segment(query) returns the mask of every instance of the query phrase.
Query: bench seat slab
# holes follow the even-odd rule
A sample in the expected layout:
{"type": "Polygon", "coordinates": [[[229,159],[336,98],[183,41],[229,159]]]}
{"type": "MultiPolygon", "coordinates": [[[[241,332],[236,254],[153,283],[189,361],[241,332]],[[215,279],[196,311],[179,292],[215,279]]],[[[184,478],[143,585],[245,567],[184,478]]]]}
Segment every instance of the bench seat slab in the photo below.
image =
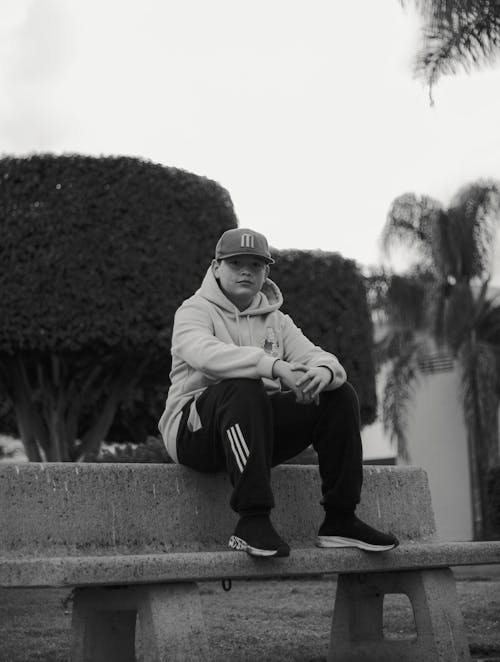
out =
{"type": "Polygon", "coordinates": [[[448,569],[426,570],[339,576],[332,625],[328,662],[435,662],[463,662],[471,660],[452,572],[448,569]],[[406,594],[412,605],[417,635],[410,638],[388,639],[383,636],[383,610],[384,596],[389,593],[406,594]]]}
{"type": "Polygon", "coordinates": [[[406,543],[394,550],[380,554],[372,554],[356,549],[343,548],[335,549],[293,549],[289,558],[253,559],[243,552],[217,551],[160,554],[47,557],[18,557],[0,558],[0,587],[83,586],[118,585],[219,580],[223,578],[237,579],[288,576],[309,576],[328,573],[358,573],[409,570],[460,565],[495,564],[500,563],[500,541],[467,543],[406,543]]]}

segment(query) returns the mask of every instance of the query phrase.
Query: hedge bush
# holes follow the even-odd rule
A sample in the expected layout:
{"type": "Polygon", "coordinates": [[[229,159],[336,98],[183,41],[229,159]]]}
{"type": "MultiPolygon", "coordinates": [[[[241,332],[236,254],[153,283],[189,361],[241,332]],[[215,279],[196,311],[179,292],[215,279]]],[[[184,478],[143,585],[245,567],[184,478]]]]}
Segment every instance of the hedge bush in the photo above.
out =
{"type": "Polygon", "coordinates": [[[373,330],[371,316],[368,305],[364,279],[355,262],[344,258],[338,253],[315,251],[283,250],[273,252],[277,262],[271,267],[271,278],[277,282],[284,296],[283,311],[290,314],[294,321],[312,341],[337,355],[346,370],[349,380],[357,391],[360,402],[362,425],[375,421],[377,403],[375,385],[375,375],[373,351],[373,330]]]}
{"type": "Polygon", "coordinates": [[[0,159],[0,342],[0,386],[15,408],[19,430],[31,459],[69,460],[96,450],[128,388],[146,378],[145,383],[168,382],[171,321],[176,308],[198,285],[219,234],[237,224],[229,194],[214,181],[180,170],[128,157],[57,156],[46,154],[26,158],[6,157],[0,159]]]}
{"type": "Polygon", "coordinates": [[[172,463],[173,461],[167,453],[164,443],[158,438],[152,437],[148,437],[144,443],[137,444],[133,443],[125,443],[112,448],[104,446],[98,455],[90,458],[93,461],[101,463],[172,463]]]}
{"type": "Polygon", "coordinates": [[[105,157],[36,155],[28,158],[0,158],[0,288],[2,292],[0,324],[0,353],[99,350],[144,351],[153,343],[168,349],[170,321],[177,306],[197,286],[218,237],[223,231],[237,224],[229,194],[215,182],[184,171],[126,157],[105,157]]]}

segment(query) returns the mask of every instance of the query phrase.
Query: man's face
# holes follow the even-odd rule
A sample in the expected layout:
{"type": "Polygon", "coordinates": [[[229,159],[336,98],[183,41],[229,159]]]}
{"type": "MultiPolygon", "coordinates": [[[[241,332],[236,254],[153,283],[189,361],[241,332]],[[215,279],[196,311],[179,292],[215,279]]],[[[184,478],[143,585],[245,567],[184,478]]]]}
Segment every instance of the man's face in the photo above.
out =
{"type": "Polygon", "coordinates": [[[256,294],[260,291],[265,280],[269,272],[269,267],[265,260],[257,256],[245,255],[239,255],[213,262],[214,275],[218,280],[221,288],[229,300],[233,302],[240,310],[245,310],[250,304],[256,294]]]}

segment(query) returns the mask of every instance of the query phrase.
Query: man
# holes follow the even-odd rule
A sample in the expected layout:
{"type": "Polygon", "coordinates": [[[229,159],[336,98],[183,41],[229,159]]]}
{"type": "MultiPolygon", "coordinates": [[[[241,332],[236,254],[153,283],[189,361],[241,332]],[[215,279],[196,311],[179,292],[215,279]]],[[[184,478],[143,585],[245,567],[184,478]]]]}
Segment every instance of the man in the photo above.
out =
{"type": "Polygon", "coordinates": [[[357,518],[355,514],[362,486],[362,457],[358,398],[337,358],[313,344],[280,309],[283,298],[277,285],[268,278],[272,259],[266,238],[258,232],[239,228],[226,231],[217,242],[215,257],[198,291],[181,305],[175,316],[173,331],[171,384],[164,413],[158,426],[173,460],[202,472],[228,471],[233,488],[230,504],[240,517],[229,543],[229,547],[258,557],[289,556],[290,548],[273,527],[270,516],[274,503],[270,482],[270,468],[296,455],[312,443],[317,453],[325,518],[320,527],[316,544],[321,547],[356,547],[370,551],[382,551],[394,548],[399,543],[392,535],[379,532],[357,518]]]}

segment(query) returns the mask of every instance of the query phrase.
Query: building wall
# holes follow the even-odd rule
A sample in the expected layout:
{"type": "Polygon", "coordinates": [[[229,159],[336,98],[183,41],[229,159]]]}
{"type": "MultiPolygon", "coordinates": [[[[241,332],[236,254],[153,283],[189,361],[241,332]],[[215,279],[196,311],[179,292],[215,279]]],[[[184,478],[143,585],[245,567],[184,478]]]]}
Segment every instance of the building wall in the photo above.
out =
{"type": "MultiPolygon", "coordinates": [[[[438,536],[444,540],[471,540],[473,535],[466,431],[460,401],[459,381],[456,370],[422,375],[413,400],[408,407],[409,420],[408,435],[411,464],[422,467],[427,471],[435,514],[438,536]]],[[[382,424],[378,421],[362,431],[364,461],[367,463],[377,462],[392,463],[395,452],[383,430],[382,424]]],[[[383,371],[378,377],[378,397],[381,402],[385,375],[383,371]]]]}
{"type": "Polygon", "coordinates": [[[466,431],[460,401],[460,387],[457,371],[452,371],[422,376],[421,383],[416,391],[413,404],[409,409],[409,425],[408,434],[411,463],[423,467],[428,474],[439,537],[445,540],[471,540],[473,536],[469,467],[466,431]]]}

